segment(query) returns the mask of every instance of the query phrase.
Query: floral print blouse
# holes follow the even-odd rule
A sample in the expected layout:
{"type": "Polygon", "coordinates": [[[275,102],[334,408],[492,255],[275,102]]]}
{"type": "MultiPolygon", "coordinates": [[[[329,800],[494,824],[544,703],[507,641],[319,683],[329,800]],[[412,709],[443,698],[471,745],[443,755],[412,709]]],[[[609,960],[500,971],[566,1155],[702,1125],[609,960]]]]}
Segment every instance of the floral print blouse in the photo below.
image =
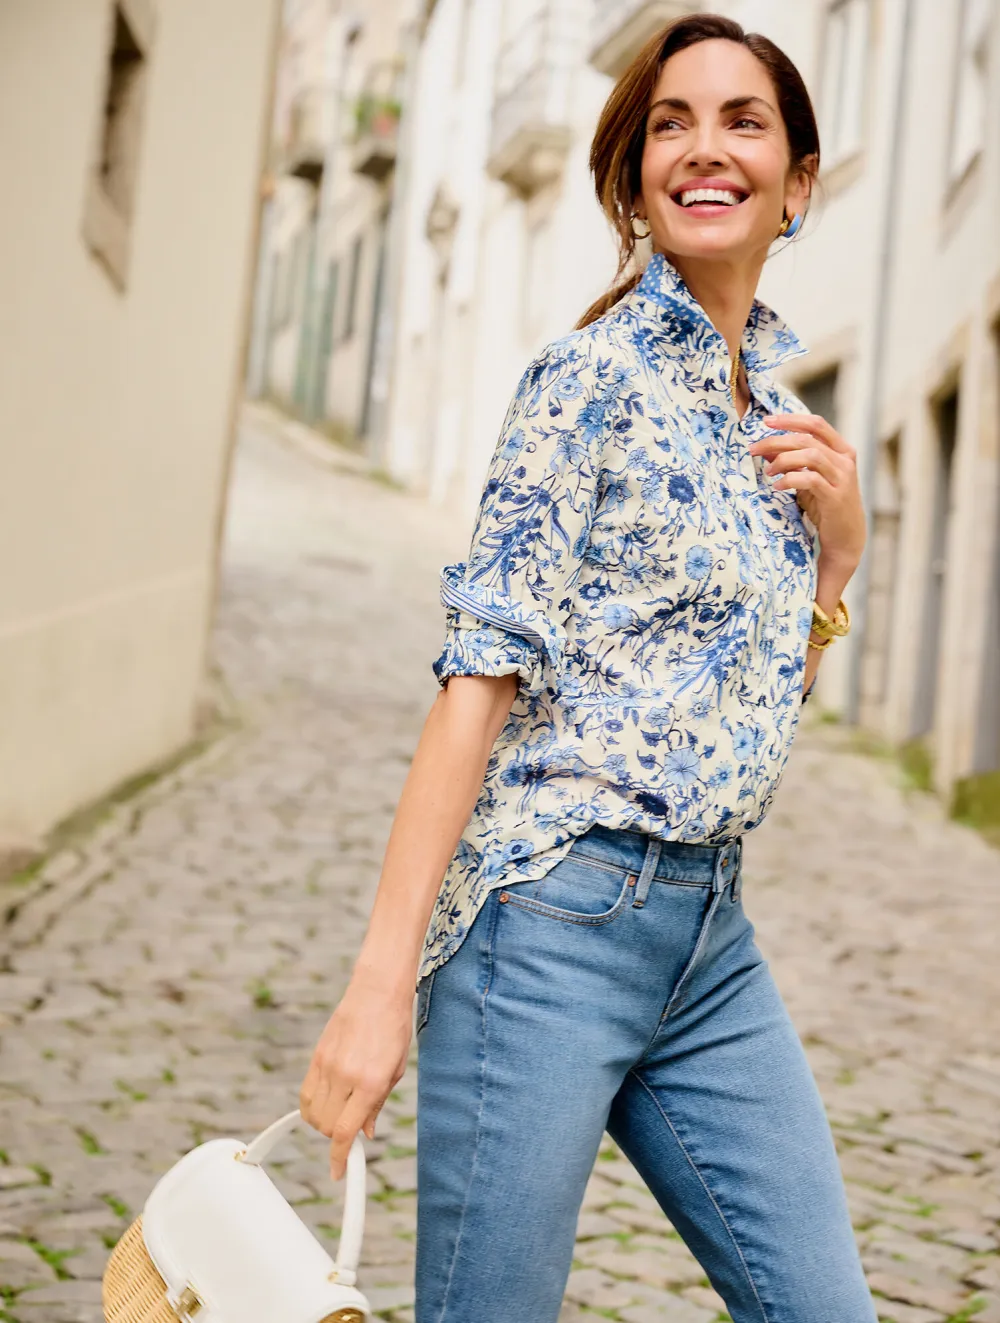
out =
{"type": "Polygon", "coordinates": [[[574,838],[596,823],[686,842],[716,843],[734,838],[762,822],[782,774],[800,710],[816,568],[816,539],[791,490],[777,490],[747,445],[769,434],[762,417],[804,407],[770,378],[770,369],[805,350],[777,316],[756,301],[741,346],[753,403],[741,420],[731,404],[727,345],[668,260],[656,254],[635,289],[598,321],[553,343],[531,364],[518,384],[488,471],[467,561],[445,566],[440,579],[448,633],[433,670],[442,686],[454,675],[520,676],[509,719],[493,746],[481,793],[444,878],[426,936],[420,970],[421,978],[455,952],[489,891],[504,883],[539,879],[567,853],[574,838]]]}

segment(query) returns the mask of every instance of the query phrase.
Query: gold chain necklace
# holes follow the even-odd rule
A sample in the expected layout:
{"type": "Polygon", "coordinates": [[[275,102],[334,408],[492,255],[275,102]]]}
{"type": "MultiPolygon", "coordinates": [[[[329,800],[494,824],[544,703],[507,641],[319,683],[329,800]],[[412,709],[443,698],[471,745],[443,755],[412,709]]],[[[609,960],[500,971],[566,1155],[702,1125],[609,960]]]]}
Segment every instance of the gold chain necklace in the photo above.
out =
{"type": "Polygon", "coordinates": [[[729,386],[732,402],[735,408],[737,403],[736,390],[741,359],[741,349],[738,347],[732,363],[729,386]]]}

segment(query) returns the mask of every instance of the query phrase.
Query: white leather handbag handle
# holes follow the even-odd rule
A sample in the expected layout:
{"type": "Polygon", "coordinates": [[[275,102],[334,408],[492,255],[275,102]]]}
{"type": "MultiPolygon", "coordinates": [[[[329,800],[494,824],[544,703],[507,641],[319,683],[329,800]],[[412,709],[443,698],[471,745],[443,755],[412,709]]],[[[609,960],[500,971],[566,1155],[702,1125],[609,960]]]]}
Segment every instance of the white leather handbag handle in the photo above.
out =
{"type": "MultiPolygon", "coordinates": [[[[335,1257],[336,1280],[347,1287],[355,1284],[364,1231],[366,1192],[366,1166],[365,1153],[360,1134],[353,1141],[347,1160],[345,1201],[341,1232],[335,1257]]],[[[298,1126],[306,1124],[297,1108],[263,1130],[247,1147],[241,1161],[259,1166],[278,1144],[298,1126]]]]}

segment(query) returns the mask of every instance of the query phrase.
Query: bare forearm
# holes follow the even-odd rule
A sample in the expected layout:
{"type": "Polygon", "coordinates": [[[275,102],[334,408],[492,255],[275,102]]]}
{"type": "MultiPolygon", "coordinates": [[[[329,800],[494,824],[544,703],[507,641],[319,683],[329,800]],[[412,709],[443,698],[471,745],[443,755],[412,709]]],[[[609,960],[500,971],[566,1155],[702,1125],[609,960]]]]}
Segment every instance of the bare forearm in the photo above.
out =
{"type": "MultiPolygon", "coordinates": [[[[821,555],[818,566],[816,594],[816,602],[825,613],[832,617],[848,583],[857,568],[857,562],[852,559],[839,560],[821,555]]],[[[824,651],[809,647],[807,654],[803,689],[808,690],[817,674],[824,651]]],[[[810,637],[820,643],[819,636],[811,632],[810,637]]]]}
{"type": "Polygon", "coordinates": [[[478,798],[494,741],[506,719],[517,688],[516,678],[454,677],[436,699],[427,719],[396,810],[369,925],[355,968],[355,978],[376,983],[391,996],[412,996],[423,938],[444,873],[478,798]]]}

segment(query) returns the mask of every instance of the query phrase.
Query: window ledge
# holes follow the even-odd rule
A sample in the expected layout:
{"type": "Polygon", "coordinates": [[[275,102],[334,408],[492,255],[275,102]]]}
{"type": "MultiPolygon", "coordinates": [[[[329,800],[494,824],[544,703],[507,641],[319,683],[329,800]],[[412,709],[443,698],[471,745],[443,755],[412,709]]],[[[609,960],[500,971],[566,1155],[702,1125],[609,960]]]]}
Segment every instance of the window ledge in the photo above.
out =
{"type": "Polygon", "coordinates": [[[83,211],[82,226],[84,240],[93,254],[103,264],[117,289],[123,293],[126,287],[130,250],[130,227],[127,220],[115,209],[96,174],[92,173],[88,182],[83,211]]]}
{"type": "Polygon", "coordinates": [[[152,0],[120,0],[121,6],[138,43],[146,55],[152,46],[156,31],[156,14],[152,0]]]}
{"type": "Polygon", "coordinates": [[[975,198],[980,186],[982,154],[981,150],[971,160],[960,175],[949,182],[941,218],[941,242],[947,242],[952,236],[975,198]]]}

